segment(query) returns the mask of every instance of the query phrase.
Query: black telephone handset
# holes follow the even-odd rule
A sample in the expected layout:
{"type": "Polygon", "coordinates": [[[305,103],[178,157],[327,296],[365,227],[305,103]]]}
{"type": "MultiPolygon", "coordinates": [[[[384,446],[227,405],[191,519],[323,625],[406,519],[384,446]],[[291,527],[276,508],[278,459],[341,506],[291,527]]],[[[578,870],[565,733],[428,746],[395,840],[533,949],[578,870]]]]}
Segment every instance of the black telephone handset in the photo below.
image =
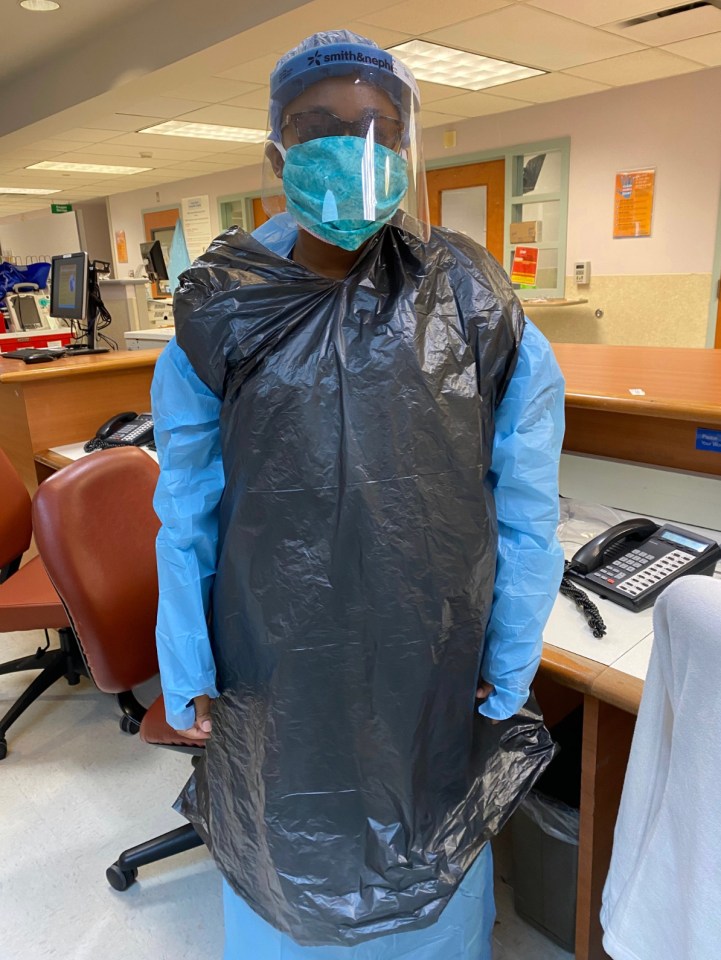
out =
{"type": "Polygon", "coordinates": [[[661,526],[646,518],[634,518],[620,523],[601,534],[579,549],[570,562],[565,575],[596,593],[634,611],[640,611],[652,605],[662,590],[673,580],[685,574],[713,575],[716,564],[721,557],[721,548],[717,542],[696,533],[668,524],[661,526]]]}
{"type": "Polygon", "coordinates": [[[153,439],[154,424],[152,414],[148,413],[137,414],[133,411],[127,411],[114,416],[99,427],[94,438],[87,442],[84,447],[86,452],[120,446],[139,446],[147,443],[153,439]]]}

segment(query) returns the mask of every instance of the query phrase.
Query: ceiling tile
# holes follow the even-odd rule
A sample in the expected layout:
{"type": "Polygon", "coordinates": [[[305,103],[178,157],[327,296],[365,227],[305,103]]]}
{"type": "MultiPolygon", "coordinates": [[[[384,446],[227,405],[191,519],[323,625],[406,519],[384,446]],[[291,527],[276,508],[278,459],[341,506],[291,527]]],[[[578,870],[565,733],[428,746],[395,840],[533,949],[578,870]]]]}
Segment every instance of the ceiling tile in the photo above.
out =
{"type": "MultiPolygon", "coordinates": [[[[198,77],[194,82],[175,87],[167,91],[167,96],[173,98],[186,99],[208,103],[216,103],[239,96],[252,90],[254,85],[250,82],[211,76],[198,77]]],[[[190,110],[180,111],[187,114],[190,110]]]]}
{"type": "Polygon", "coordinates": [[[153,117],[163,119],[172,119],[181,114],[203,107],[206,102],[198,99],[180,99],[172,97],[157,96],[131,103],[127,108],[129,113],[144,117],[153,117]]]}
{"type": "MultiPolygon", "coordinates": [[[[436,101],[432,105],[433,111],[443,112],[460,116],[467,118],[488,115],[517,109],[533,104],[500,96],[493,96],[481,91],[465,93],[445,100],[436,101]]],[[[424,110],[421,118],[425,117],[424,110]]]]}
{"type": "MultiPolygon", "coordinates": [[[[147,125],[158,117],[135,115],[128,109],[127,113],[112,113],[104,117],[95,124],[91,122],[87,122],[88,129],[92,130],[103,127],[107,130],[112,132],[112,136],[116,136],[119,132],[131,132],[147,125]]],[[[99,129],[98,132],[104,132],[99,129]]]]}
{"type": "Polygon", "coordinates": [[[510,6],[510,0],[458,0],[447,5],[440,3],[436,0],[405,0],[403,2],[388,6],[373,13],[360,16],[362,22],[390,29],[408,33],[410,28],[411,35],[418,36],[433,30],[478,16],[482,14],[510,6]]]}
{"type": "Polygon", "coordinates": [[[721,31],[704,36],[678,42],[662,48],[670,53],[710,66],[721,65],[721,31]]]}
{"type": "Polygon", "coordinates": [[[437,100],[446,99],[453,96],[457,96],[468,91],[461,88],[424,81],[418,81],[421,97],[421,104],[423,105],[432,103],[437,100]]]}
{"type": "Polygon", "coordinates": [[[219,76],[236,80],[241,80],[256,84],[268,84],[270,74],[278,59],[278,53],[271,53],[239,65],[221,73],[219,76]]]}
{"type": "Polygon", "coordinates": [[[204,150],[199,147],[194,151],[182,149],[177,149],[169,143],[160,141],[159,137],[151,140],[146,139],[142,147],[127,146],[113,141],[106,141],[100,144],[95,144],[82,148],[75,147],[75,152],[79,152],[84,149],[95,154],[106,158],[115,156],[121,161],[130,159],[137,160],[147,159],[141,156],[142,153],[152,153],[151,159],[178,161],[192,159],[202,154],[204,150]]]}
{"type": "Polygon", "coordinates": [[[700,65],[655,48],[641,51],[585,65],[573,67],[568,73],[612,86],[621,86],[655,80],[694,71],[700,69],[700,65]]]}
{"type": "Polygon", "coordinates": [[[171,138],[166,136],[135,133],[130,133],[114,137],[112,143],[144,150],[153,150],[157,147],[163,149],[172,149],[184,154],[191,153],[195,156],[201,148],[205,152],[212,152],[215,141],[191,139],[192,138],[175,137],[171,138]]]}
{"type": "Polygon", "coordinates": [[[255,109],[229,106],[221,104],[214,104],[180,116],[178,120],[196,123],[207,123],[265,130],[267,119],[267,111],[255,109]]]}
{"type": "Polygon", "coordinates": [[[414,27],[410,20],[405,23],[398,29],[389,29],[359,20],[346,24],[348,29],[375,42],[379,46],[384,48],[402,43],[415,36],[414,27]]]}
{"type": "Polygon", "coordinates": [[[651,46],[664,45],[710,33],[721,31],[721,10],[715,7],[706,6],[659,18],[630,27],[623,27],[618,24],[608,24],[605,29],[651,46]]]}
{"type": "Polygon", "coordinates": [[[225,101],[225,104],[230,106],[247,107],[263,110],[264,112],[268,112],[269,100],[269,86],[259,86],[251,92],[235,98],[225,101]]]}
{"type": "Polygon", "coordinates": [[[530,5],[589,25],[596,26],[622,20],[626,20],[657,11],[664,7],[664,0],[526,0],[530,5]]]}
{"type": "Polygon", "coordinates": [[[117,136],[119,131],[111,127],[105,128],[79,127],[61,131],[63,139],[89,143],[103,141],[117,136]]]}
{"type": "Polygon", "coordinates": [[[502,90],[505,96],[519,99],[536,103],[548,102],[585,95],[608,89],[608,85],[600,82],[593,81],[583,78],[556,73],[553,73],[517,81],[493,89],[502,90]]]}
{"type": "Polygon", "coordinates": [[[423,110],[421,116],[421,122],[423,127],[430,129],[430,128],[446,124],[449,125],[460,122],[466,118],[460,115],[454,115],[447,113],[437,113],[433,111],[429,111],[423,110]]]}
{"type": "Polygon", "coordinates": [[[641,48],[641,44],[569,20],[522,4],[515,5],[433,32],[427,37],[441,43],[489,56],[549,70],[560,70],[579,64],[624,54],[641,48]]]}

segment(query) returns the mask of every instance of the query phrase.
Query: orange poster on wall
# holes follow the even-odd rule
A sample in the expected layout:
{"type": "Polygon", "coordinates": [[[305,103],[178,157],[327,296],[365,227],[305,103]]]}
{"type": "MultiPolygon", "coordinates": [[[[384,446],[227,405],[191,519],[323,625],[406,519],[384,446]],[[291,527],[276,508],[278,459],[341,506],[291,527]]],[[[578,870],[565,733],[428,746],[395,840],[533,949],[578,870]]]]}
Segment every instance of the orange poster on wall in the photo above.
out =
{"type": "Polygon", "coordinates": [[[128,255],[126,237],[124,230],[118,230],[115,232],[116,252],[118,263],[128,263],[128,255]]]}
{"type": "Polygon", "coordinates": [[[650,237],[652,220],[655,182],[655,169],[642,170],[617,173],[615,184],[613,238],[629,238],[650,237]]]}

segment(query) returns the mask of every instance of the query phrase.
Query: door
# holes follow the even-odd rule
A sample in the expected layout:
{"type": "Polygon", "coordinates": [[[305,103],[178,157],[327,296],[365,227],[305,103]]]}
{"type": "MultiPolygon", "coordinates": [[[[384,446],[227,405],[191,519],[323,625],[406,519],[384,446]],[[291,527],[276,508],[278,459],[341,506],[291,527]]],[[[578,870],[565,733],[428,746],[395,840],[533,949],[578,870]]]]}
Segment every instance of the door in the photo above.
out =
{"type": "Polygon", "coordinates": [[[718,282],[716,291],[717,295],[717,314],[715,334],[715,348],[721,349],[721,277],[718,282]]]}
{"type": "MultiPolygon", "coordinates": [[[[179,207],[144,214],[145,237],[147,242],[159,239],[167,267],[169,260],[169,253],[175,228],[180,215],[179,207]]],[[[161,289],[159,284],[151,284],[152,297],[157,298],[169,296],[169,291],[161,289]]]]}
{"type": "Polygon", "coordinates": [[[432,170],[427,175],[431,224],[445,226],[467,234],[487,248],[499,261],[503,264],[504,231],[505,161],[501,159],[487,162],[432,170]]]}

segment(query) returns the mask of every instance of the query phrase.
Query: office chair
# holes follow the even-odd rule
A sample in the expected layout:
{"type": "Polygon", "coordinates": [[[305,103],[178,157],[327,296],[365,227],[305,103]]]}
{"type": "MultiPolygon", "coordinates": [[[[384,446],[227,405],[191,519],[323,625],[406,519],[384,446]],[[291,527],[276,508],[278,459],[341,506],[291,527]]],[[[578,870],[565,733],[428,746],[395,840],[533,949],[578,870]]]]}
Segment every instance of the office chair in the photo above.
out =
{"type": "MultiPolygon", "coordinates": [[[[91,679],[101,691],[115,694],[122,711],[121,728],[128,733],[138,733],[145,742],[182,750],[198,757],[204,750],[197,742],[180,737],[166,722],[162,694],[146,711],[131,691],[158,673],[155,634],[158,592],[155,545],[159,524],[151,504],[159,472],[155,461],[136,446],[97,451],[58,472],[40,486],[33,501],[33,524],[39,552],[75,631],[91,679]]],[[[105,873],[110,884],[117,890],[125,890],[136,880],[138,868],[203,844],[193,826],[189,824],[125,851],[105,873]]]]}
{"type": "Polygon", "coordinates": [[[36,556],[20,568],[21,557],[30,545],[32,530],[30,497],[20,477],[4,452],[0,450],[0,596],[0,633],[45,630],[54,629],[59,632],[60,648],[49,649],[49,640],[44,648],[39,648],[33,654],[0,664],[0,675],[9,675],[29,670],[41,672],[0,720],[0,761],[7,756],[7,730],[54,682],[64,677],[73,686],[85,672],[77,643],[60,600],[47,575],[40,559],[36,556]]]}

